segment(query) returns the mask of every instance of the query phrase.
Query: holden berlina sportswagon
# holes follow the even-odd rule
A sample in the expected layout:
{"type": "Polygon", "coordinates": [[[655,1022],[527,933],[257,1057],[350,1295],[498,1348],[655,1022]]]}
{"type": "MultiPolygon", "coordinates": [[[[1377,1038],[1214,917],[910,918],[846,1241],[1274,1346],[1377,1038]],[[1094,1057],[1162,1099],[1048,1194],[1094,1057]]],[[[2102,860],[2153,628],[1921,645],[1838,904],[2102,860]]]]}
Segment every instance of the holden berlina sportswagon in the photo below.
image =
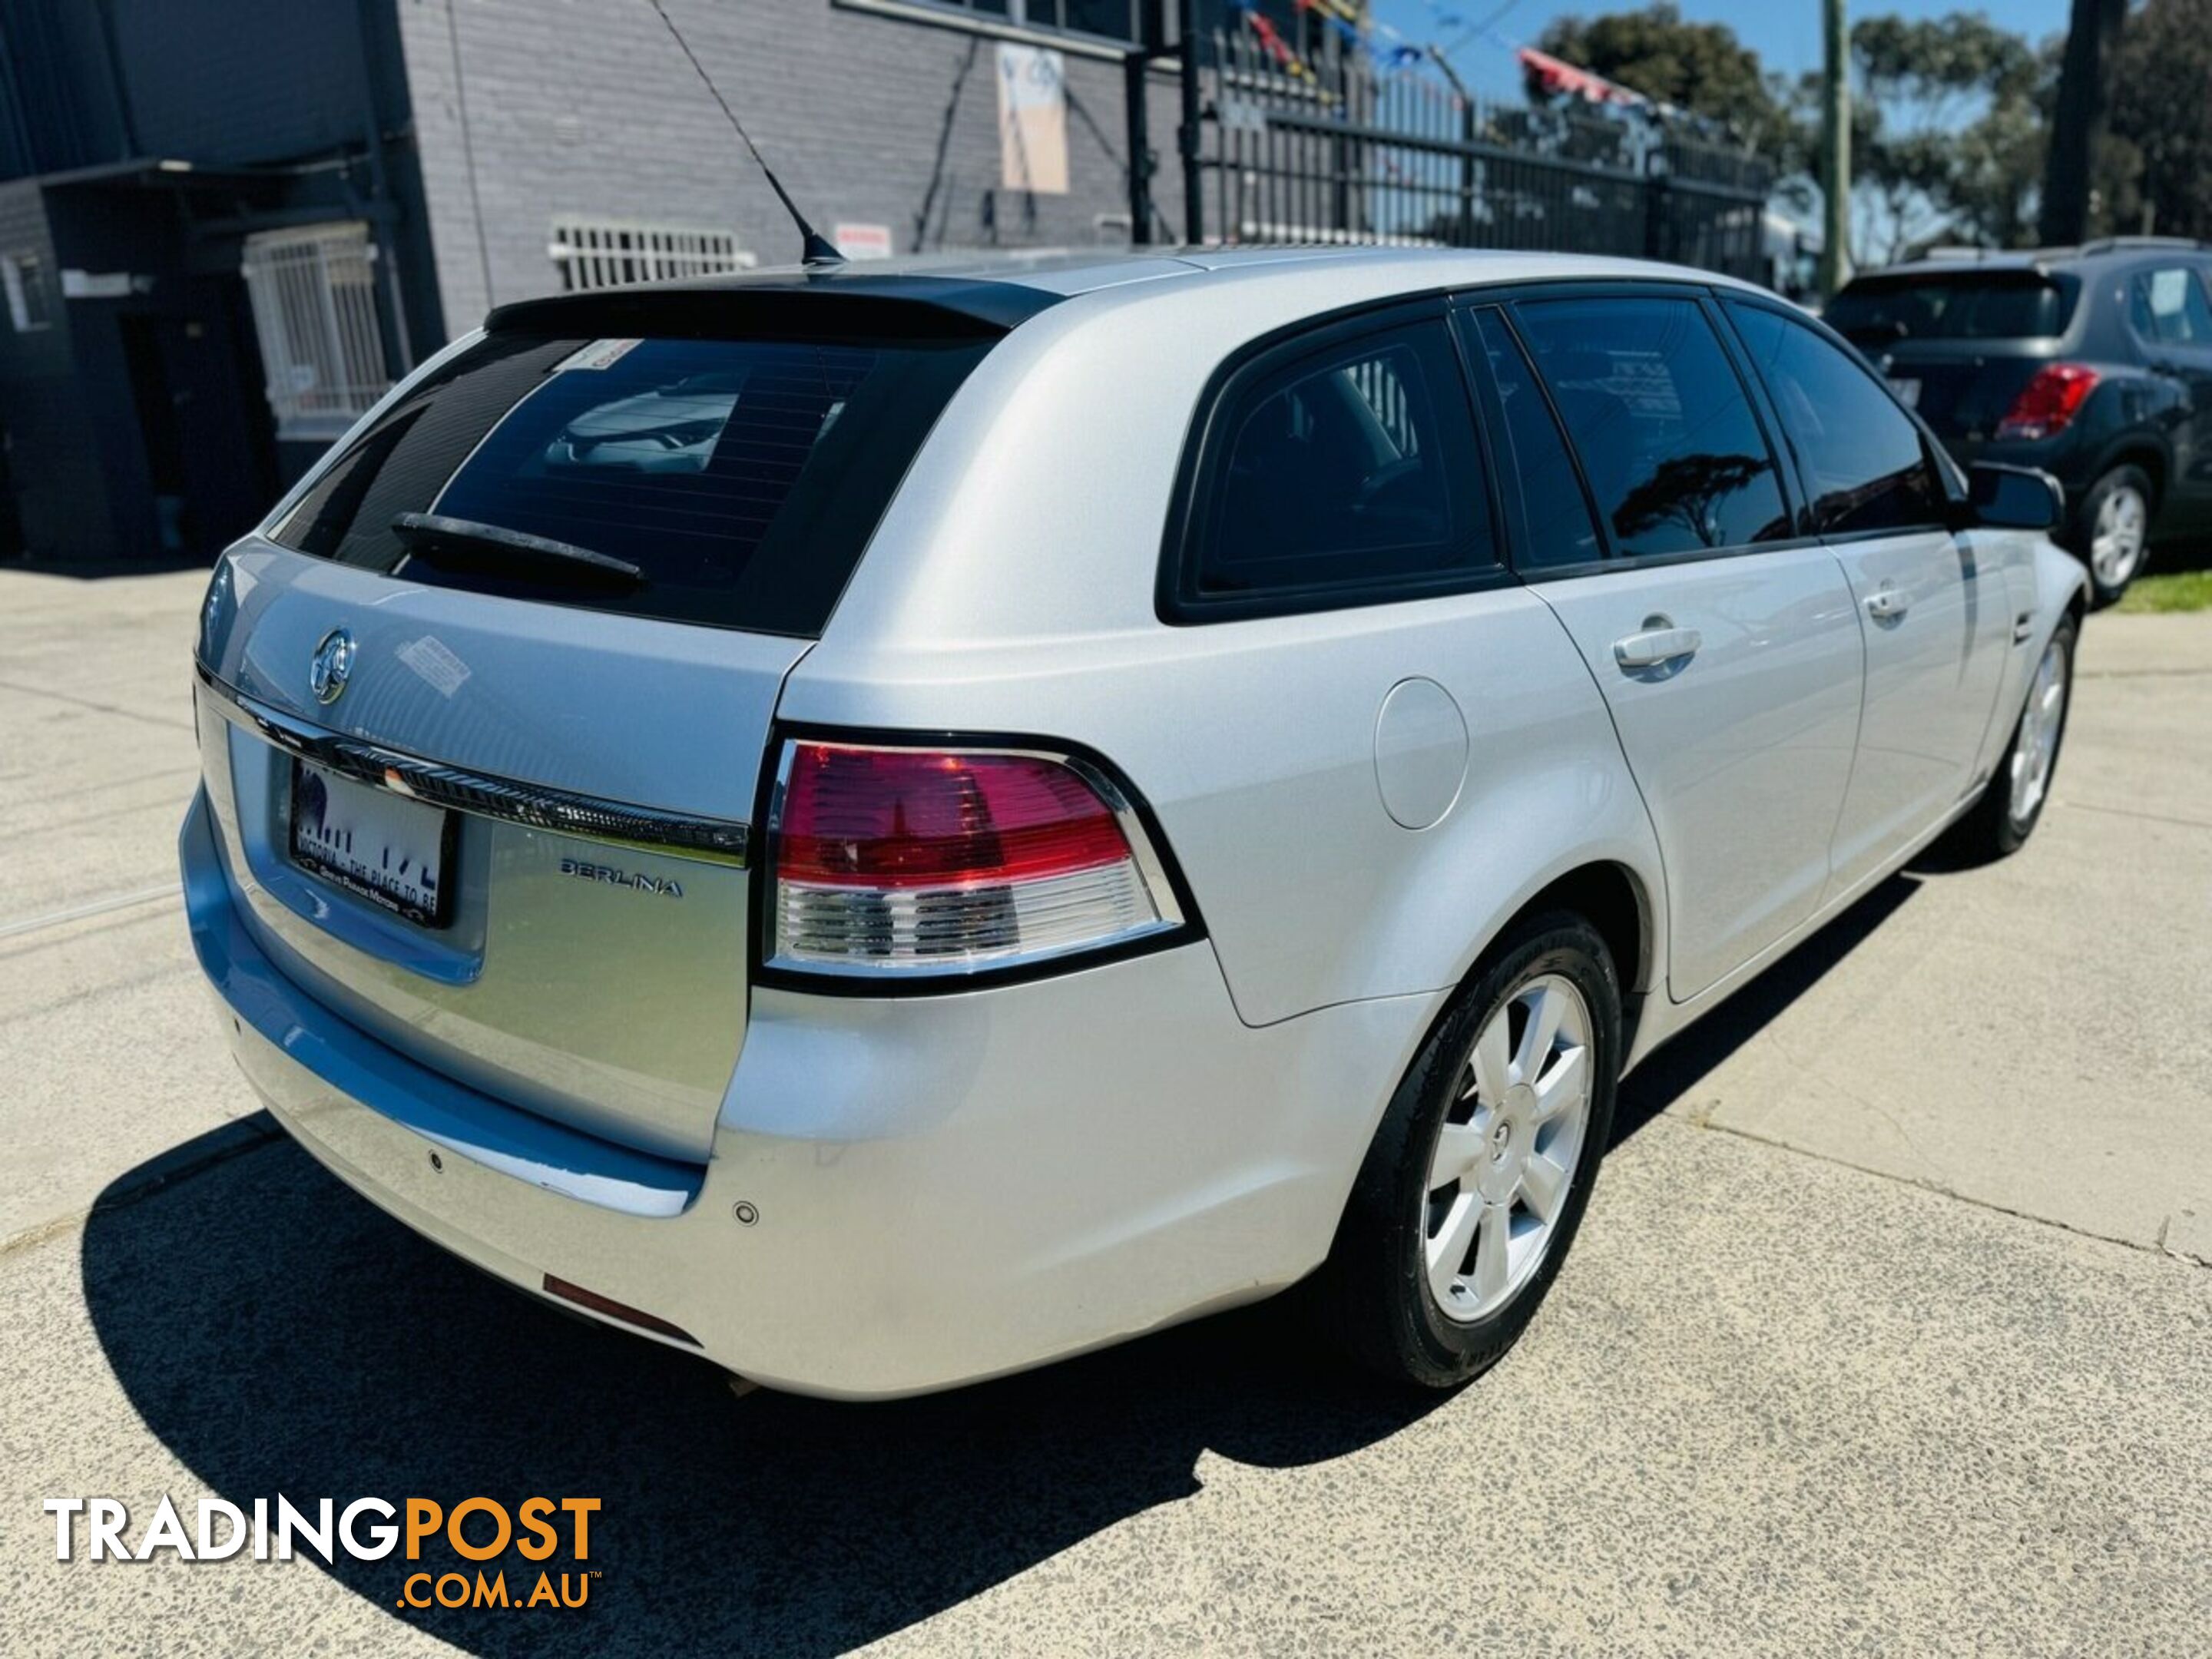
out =
{"type": "Polygon", "coordinates": [[[1568,1253],[1604,1152],[1619,1076],[1947,830],[1985,856],[2019,847],[2043,811],[2064,731],[2084,573],[2049,540],[2057,490],[2039,472],[1955,465],[1852,347],[1785,303],[1707,274],[1626,261],[1379,249],[1047,258],[963,270],[808,270],[510,304],[396,387],[215,570],[196,644],[203,783],[180,836],[191,930],[244,1073],[300,1145],[401,1222],[523,1290],[775,1387],[854,1398],[926,1391],[1036,1364],[1295,1285],[1325,1334],[1392,1377],[1447,1387],[1494,1361],[1528,1322],[1568,1253]]]}

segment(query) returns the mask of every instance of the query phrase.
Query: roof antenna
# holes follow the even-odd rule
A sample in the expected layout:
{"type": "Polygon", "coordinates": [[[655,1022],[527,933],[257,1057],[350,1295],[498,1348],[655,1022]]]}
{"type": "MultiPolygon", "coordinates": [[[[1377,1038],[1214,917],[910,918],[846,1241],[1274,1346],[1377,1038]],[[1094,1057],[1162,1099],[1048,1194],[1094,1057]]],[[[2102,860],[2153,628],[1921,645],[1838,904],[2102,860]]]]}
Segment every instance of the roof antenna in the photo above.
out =
{"type": "Polygon", "coordinates": [[[809,268],[828,267],[845,264],[844,256],[805,219],[769,165],[662,4],[662,0],[648,1],[737,133],[802,236],[801,264],[809,268]]]}

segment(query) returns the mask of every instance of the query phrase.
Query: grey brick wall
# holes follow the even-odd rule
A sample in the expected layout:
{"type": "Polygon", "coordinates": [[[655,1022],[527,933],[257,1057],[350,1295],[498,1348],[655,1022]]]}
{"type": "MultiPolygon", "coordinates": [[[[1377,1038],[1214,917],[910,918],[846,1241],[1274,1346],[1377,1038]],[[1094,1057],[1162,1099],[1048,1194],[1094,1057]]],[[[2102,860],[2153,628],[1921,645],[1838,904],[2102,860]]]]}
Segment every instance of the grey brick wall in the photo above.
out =
{"type": "MultiPolygon", "coordinates": [[[[729,228],[766,264],[795,258],[797,237],[647,0],[396,0],[447,325],[455,332],[477,322],[489,305],[551,291],[559,284],[546,248],[554,216],[564,213],[729,228]]],[[[672,16],[801,206],[826,234],[836,221],[888,225],[899,249],[1088,246],[1099,240],[1097,215],[1126,213],[1124,96],[1121,64],[1067,54],[1069,187],[1066,195],[1028,197],[1001,190],[995,40],[815,0],[665,0],[672,16]]],[[[1163,77],[1152,88],[1152,143],[1163,159],[1155,190],[1171,222],[1181,222],[1174,163],[1175,87],[1163,77]]]]}

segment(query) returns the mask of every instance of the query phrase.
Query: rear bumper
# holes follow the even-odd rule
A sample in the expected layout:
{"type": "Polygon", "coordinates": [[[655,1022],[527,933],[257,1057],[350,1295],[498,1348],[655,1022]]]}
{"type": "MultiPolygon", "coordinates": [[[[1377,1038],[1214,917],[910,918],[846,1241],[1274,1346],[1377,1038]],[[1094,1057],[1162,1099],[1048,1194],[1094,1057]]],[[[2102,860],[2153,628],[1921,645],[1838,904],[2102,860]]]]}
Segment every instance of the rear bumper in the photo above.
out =
{"type": "Polygon", "coordinates": [[[204,795],[188,815],[179,843],[191,933],[241,1068],[281,1125],[341,1179],[424,1237],[534,1294],[550,1274],[679,1327],[709,1359],[759,1382],[801,1392],[859,1399],[927,1391],[1030,1366],[1282,1288],[1320,1261],[1380,1111],[1441,999],[1425,995],[1346,1004],[1255,1030],[1241,1024],[1205,944],[974,994],[914,1000],[825,998],[759,988],[708,1163],[701,1166],[653,1157],[562,1127],[454,1083],[349,1025],[276,973],[239,921],[204,795]]]}

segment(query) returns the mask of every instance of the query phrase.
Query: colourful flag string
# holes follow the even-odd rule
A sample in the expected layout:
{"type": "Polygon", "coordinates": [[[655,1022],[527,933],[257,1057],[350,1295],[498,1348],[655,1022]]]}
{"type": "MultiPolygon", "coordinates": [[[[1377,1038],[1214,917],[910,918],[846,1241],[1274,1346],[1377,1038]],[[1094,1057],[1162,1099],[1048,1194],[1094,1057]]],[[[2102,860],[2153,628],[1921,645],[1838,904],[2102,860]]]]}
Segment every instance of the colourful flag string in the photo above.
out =
{"type": "Polygon", "coordinates": [[[1243,17],[1271,58],[1295,76],[1310,81],[1317,80],[1314,74],[1284,39],[1272,21],[1253,7],[1243,8],[1243,17]]]}

